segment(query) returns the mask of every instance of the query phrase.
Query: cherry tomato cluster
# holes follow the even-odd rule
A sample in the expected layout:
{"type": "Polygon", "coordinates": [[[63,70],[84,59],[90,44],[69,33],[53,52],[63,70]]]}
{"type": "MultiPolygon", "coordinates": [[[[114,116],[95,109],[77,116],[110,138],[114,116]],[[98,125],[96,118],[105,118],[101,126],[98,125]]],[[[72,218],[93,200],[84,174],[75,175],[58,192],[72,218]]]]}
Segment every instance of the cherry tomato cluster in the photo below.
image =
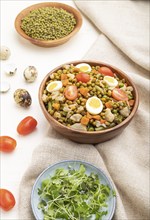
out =
{"type": "MultiPolygon", "coordinates": [[[[35,129],[37,125],[37,120],[30,116],[28,116],[22,120],[18,125],[17,128],[17,132],[21,135],[26,135],[30,133],[35,129]]],[[[0,151],[5,152],[9,152],[13,151],[16,147],[17,143],[16,140],[9,136],[0,136],[0,151]]]]}
{"type": "MultiPolygon", "coordinates": [[[[0,206],[3,210],[8,211],[14,207],[16,202],[14,197],[12,193],[9,190],[5,189],[0,189],[0,206]]],[[[17,128],[17,132],[21,135],[26,135],[30,133],[35,129],[37,125],[37,120],[30,116],[28,116],[22,120],[18,125],[17,128]]],[[[7,153],[11,152],[15,149],[17,144],[16,140],[9,136],[0,136],[0,151],[3,152],[7,153]]]]}
{"type": "MultiPolygon", "coordinates": [[[[65,97],[69,100],[71,100],[71,101],[76,99],[78,95],[78,90],[76,86],[75,85],[72,85],[68,86],[65,90],[65,94],[64,92],[65,97]]],[[[116,88],[112,90],[112,97],[117,100],[120,101],[128,101],[128,97],[126,93],[122,90],[118,88],[116,88]]],[[[80,82],[86,83],[90,81],[90,77],[89,74],[82,72],[81,72],[76,75],[76,78],[79,83],[80,82]]],[[[114,74],[110,68],[103,66],[98,69],[98,72],[106,76],[109,76],[114,77],[114,74]]]]}

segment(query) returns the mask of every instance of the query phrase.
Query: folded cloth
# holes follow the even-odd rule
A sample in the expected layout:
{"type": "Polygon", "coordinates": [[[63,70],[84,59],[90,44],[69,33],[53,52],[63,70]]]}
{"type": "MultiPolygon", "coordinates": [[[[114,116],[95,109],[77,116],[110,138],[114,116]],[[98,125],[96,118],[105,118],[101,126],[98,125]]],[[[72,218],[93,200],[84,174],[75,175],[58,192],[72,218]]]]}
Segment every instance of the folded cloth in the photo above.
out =
{"type": "Polygon", "coordinates": [[[111,40],[111,42],[136,63],[141,66],[145,69],[150,70],[149,59],[149,1],[141,0],[137,1],[129,0],[125,1],[112,0],[114,1],[109,0],[107,1],[103,0],[89,1],[82,1],[76,0],[75,3],[84,14],[89,17],[96,27],[106,36],[111,40]]]}
{"type": "Polygon", "coordinates": [[[42,141],[40,145],[36,147],[33,153],[32,161],[29,167],[23,177],[20,186],[19,216],[19,220],[29,220],[34,219],[30,204],[30,196],[33,184],[38,175],[48,166],[62,160],[73,159],[83,160],[91,163],[98,167],[102,168],[114,183],[117,194],[117,208],[114,216],[114,220],[146,220],[150,219],[149,212],[149,134],[149,90],[148,67],[148,58],[146,46],[147,32],[147,24],[148,14],[142,15],[147,12],[146,5],[149,4],[145,1],[105,1],[86,1],[76,1],[77,6],[83,11],[100,30],[100,34],[98,38],[84,58],[86,59],[99,60],[113,65],[123,70],[132,78],[136,85],[140,96],[140,103],[139,108],[134,118],[122,134],[109,141],[95,145],[87,144],[78,144],[64,138],[56,132],[50,127],[48,136],[42,141]],[[117,32],[117,36],[113,34],[109,31],[109,36],[102,28],[106,29],[113,24],[115,20],[109,20],[117,17],[118,21],[121,15],[126,13],[128,12],[127,20],[123,19],[121,23],[117,22],[116,28],[120,30],[122,28],[126,29],[126,38],[117,32]],[[139,22],[144,19],[142,30],[143,34],[137,40],[135,36],[139,31],[139,22]],[[129,43],[131,26],[134,30],[134,37],[131,35],[135,41],[129,43]],[[110,11],[103,8],[113,3],[115,4],[110,11]],[[101,18],[103,13],[106,19],[101,18]],[[125,49],[126,44],[131,46],[125,49]],[[105,26],[105,20],[107,20],[107,26],[105,26]],[[99,26],[99,20],[103,26],[99,26]],[[113,16],[109,15],[113,12],[113,16]],[[133,22],[135,26],[133,27],[133,22]]]}

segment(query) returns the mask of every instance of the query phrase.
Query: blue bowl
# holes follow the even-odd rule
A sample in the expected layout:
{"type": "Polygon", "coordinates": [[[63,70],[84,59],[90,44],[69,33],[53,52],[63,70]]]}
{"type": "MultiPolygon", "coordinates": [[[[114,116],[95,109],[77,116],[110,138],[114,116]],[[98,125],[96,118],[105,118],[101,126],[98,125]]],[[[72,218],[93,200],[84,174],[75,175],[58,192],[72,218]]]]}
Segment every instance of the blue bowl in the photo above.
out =
{"type": "MultiPolygon", "coordinates": [[[[68,160],[66,161],[62,161],[53,165],[52,165],[47,168],[39,175],[34,184],[32,189],[31,196],[31,205],[34,216],[35,216],[36,220],[43,220],[43,214],[41,210],[37,208],[40,201],[40,198],[38,194],[38,188],[42,187],[41,186],[42,181],[50,177],[50,174],[52,177],[55,173],[56,169],[61,168],[68,169],[68,166],[70,166],[77,171],[82,163],[85,167],[86,169],[86,173],[88,176],[91,172],[97,174],[102,184],[108,185],[112,192],[114,189],[113,185],[109,179],[104,172],[100,169],[91,164],[84,161],[74,160],[68,160]]],[[[114,196],[109,196],[107,202],[108,205],[107,210],[108,212],[106,216],[103,216],[101,220],[111,220],[114,214],[116,206],[116,197],[114,196]]]]}

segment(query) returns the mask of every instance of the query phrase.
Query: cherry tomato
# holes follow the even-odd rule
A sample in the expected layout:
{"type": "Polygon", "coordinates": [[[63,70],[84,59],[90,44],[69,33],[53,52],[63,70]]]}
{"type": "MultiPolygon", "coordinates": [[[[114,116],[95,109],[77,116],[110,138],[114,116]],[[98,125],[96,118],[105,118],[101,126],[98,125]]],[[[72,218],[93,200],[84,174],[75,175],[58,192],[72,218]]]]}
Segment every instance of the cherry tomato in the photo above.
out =
{"type": "Polygon", "coordinates": [[[126,93],[121,89],[120,88],[116,88],[112,90],[112,97],[117,100],[120,101],[128,101],[128,97],[126,93]]]}
{"type": "Polygon", "coordinates": [[[90,75],[86,73],[81,72],[77,74],[76,77],[77,81],[80,81],[86,83],[89,81],[90,81],[90,75]]]}
{"type": "Polygon", "coordinates": [[[0,136],[0,151],[5,152],[9,152],[13,151],[16,147],[17,144],[16,140],[8,136],[0,136]]]}
{"type": "Polygon", "coordinates": [[[0,206],[3,210],[8,211],[14,207],[16,202],[14,197],[12,193],[6,189],[0,189],[0,206]]]}
{"type": "Polygon", "coordinates": [[[74,85],[70,85],[72,86],[68,86],[65,90],[64,94],[67,99],[70,100],[75,100],[77,98],[78,92],[77,87],[74,85]]]}
{"type": "Polygon", "coordinates": [[[37,121],[32,117],[30,116],[28,116],[22,120],[18,125],[17,128],[17,132],[21,135],[26,135],[30,133],[35,129],[37,125],[37,121]]]}
{"type": "Polygon", "coordinates": [[[100,67],[98,70],[101,74],[114,77],[114,74],[110,68],[103,66],[104,67],[100,67]]]}

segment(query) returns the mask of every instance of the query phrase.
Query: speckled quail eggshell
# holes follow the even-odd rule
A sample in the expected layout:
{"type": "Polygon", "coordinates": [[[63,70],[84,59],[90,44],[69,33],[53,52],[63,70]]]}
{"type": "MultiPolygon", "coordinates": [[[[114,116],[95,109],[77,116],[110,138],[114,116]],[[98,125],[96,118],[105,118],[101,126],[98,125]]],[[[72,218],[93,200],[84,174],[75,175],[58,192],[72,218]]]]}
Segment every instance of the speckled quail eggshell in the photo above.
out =
{"type": "Polygon", "coordinates": [[[4,69],[5,74],[9,75],[7,76],[12,76],[17,72],[17,68],[15,64],[11,63],[12,64],[7,64],[4,69]]]}
{"type": "Polygon", "coordinates": [[[1,93],[5,93],[9,91],[10,87],[10,84],[9,83],[5,81],[1,81],[0,86],[0,91],[1,93]]]}
{"type": "Polygon", "coordinates": [[[6,60],[10,57],[11,53],[10,49],[6,46],[1,46],[0,49],[0,60],[6,60]]]}
{"type": "Polygon", "coordinates": [[[29,107],[31,105],[32,101],[31,97],[28,91],[24,89],[17,89],[14,93],[14,99],[17,104],[22,107],[29,107]]]}
{"type": "Polygon", "coordinates": [[[30,83],[34,82],[37,77],[38,73],[36,68],[33,66],[28,66],[24,71],[23,75],[24,75],[25,80],[30,83]]]}

